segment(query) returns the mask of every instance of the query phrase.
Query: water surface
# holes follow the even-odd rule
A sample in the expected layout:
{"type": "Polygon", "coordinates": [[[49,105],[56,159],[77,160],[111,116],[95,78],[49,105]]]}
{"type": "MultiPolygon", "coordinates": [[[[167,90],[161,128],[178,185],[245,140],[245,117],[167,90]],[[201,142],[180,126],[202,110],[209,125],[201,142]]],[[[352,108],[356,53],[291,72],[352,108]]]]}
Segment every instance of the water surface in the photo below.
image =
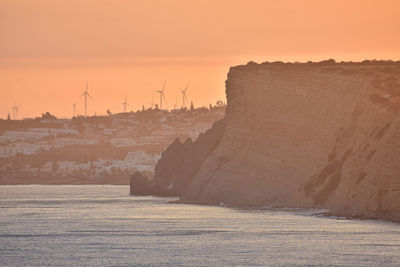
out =
{"type": "Polygon", "coordinates": [[[400,266],[400,224],[378,221],[364,221],[329,218],[312,215],[315,210],[285,210],[261,209],[245,210],[226,207],[168,204],[171,198],[141,197],[128,196],[129,186],[101,186],[97,185],[79,186],[0,186],[0,266],[125,266],[129,265],[176,266],[230,266],[299,265],[400,266]]]}

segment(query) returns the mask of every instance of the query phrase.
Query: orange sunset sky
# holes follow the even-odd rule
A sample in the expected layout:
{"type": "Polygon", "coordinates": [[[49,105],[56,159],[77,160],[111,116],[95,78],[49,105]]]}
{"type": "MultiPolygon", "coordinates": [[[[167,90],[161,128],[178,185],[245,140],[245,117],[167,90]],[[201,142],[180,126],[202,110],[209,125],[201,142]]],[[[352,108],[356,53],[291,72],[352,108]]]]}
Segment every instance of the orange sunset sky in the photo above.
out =
{"type": "Polygon", "coordinates": [[[85,0],[0,0],[0,117],[5,119],[10,112],[14,97],[19,107],[19,118],[38,116],[47,111],[60,117],[72,117],[72,103],[77,103],[77,113],[84,114],[83,98],[79,98],[88,79],[90,93],[95,100],[89,102],[89,114],[104,114],[108,108],[114,113],[122,111],[122,103],[126,95],[131,106],[128,110],[138,110],[143,104],[148,108],[154,96],[154,102],[158,102],[158,97],[154,91],[162,87],[163,81],[167,80],[165,93],[171,109],[176,101],[181,104],[180,88],[189,83],[188,98],[197,106],[213,104],[219,99],[225,100],[225,78],[230,66],[244,64],[249,61],[303,61],[333,58],[337,60],[400,59],[400,1],[396,0],[346,0],[310,0],[242,1],[226,0],[204,1],[173,0],[169,1],[85,0]]]}

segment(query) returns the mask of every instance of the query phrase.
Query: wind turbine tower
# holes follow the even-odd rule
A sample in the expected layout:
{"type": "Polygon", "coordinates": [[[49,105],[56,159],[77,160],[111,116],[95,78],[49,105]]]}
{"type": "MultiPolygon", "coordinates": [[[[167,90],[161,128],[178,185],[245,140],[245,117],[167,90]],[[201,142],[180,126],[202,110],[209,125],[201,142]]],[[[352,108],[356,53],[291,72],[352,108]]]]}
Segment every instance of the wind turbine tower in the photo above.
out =
{"type": "Polygon", "coordinates": [[[76,103],[75,103],[71,106],[73,106],[73,117],[75,117],[76,111],[76,103]]]}
{"type": "Polygon", "coordinates": [[[89,98],[92,99],[93,101],[93,99],[88,92],[88,81],[86,84],[86,89],[81,96],[81,97],[84,96],[85,98],[85,117],[87,117],[87,97],[91,97],[89,98]]]}
{"type": "Polygon", "coordinates": [[[122,103],[123,107],[123,112],[126,113],[127,107],[128,106],[130,106],[127,101],[127,97],[125,95],[125,101],[122,103]]]}
{"type": "Polygon", "coordinates": [[[182,99],[183,103],[182,107],[185,108],[186,106],[187,99],[186,92],[189,85],[189,83],[185,88],[183,91],[181,88],[182,95],[182,99]]]}
{"type": "Polygon", "coordinates": [[[15,120],[17,119],[18,111],[19,106],[16,105],[15,100],[14,98],[14,102],[12,108],[12,115],[14,120],[15,120]]]}
{"type": "Polygon", "coordinates": [[[167,102],[164,92],[166,81],[164,81],[164,86],[163,84],[162,90],[155,91],[160,94],[160,109],[162,109],[163,98],[165,101],[166,105],[168,105],[167,102]]]}

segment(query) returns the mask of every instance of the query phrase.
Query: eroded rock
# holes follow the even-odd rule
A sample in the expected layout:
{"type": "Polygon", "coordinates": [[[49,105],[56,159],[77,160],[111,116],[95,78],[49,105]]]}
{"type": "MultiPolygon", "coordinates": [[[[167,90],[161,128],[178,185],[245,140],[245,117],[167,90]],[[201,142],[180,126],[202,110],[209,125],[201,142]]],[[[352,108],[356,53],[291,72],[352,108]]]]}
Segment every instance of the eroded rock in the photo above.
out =
{"type": "Polygon", "coordinates": [[[202,132],[194,142],[189,138],[183,143],[177,138],[162,154],[160,159],[157,163],[154,176],[150,183],[140,182],[144,180],[138,176],[134,179],[140,181],[139,186],[148,189],[148,195],[152,194],[162,196],[181,196],[187,189],[197,172],[201,167],[204,161],[209,155],[218,145],[223,135],[225,128],[225,120],[223,119],[213,123],[212,128],[203,133],[202,132]]]}
{"type": "Polygon", "coordinates": [[[145,176],[140,172],[137,171],[131,176],[130,181],[130,194],[133,195],[152,195],[155,193],[153,187],[146,176],[145,176]]]}
{"type": "Polygon", "coordinates": [[[326,208],[336,215],[354,217],[400,220],[400,89],[400,62],[389,62],[337,63],[331,61],[318,63],[275,63],[251,64],[231,68],[226,83],[226,90],[228,103],[226,111],[226,130],[217,148],[207,157],[180,201],[186,203],[202,203],[217,204],[221,202],[232,205],[271,205],[293,207],[311,207],[326,208]]]}
{"type": "Polygon", "coordinates": [[[328,208],[333,215],[363,218],[376,218],[400,222],[400,62],[384,61],[372,61],[340,63],[330,60],[317,63],[269,63],[257,64],[252,62],[247,65],[230,68],[226,84],[227,104],[225,120],[215,124],[212,130],[201,136],[194,142],[188,140],[182,144],[178,139],[164,152],[156,168],[153,185],[159,191],[180,197],[182,203],[224,204],[242,206],[259,206],[268,205],[292,207],[305,207],[328,208]]]}

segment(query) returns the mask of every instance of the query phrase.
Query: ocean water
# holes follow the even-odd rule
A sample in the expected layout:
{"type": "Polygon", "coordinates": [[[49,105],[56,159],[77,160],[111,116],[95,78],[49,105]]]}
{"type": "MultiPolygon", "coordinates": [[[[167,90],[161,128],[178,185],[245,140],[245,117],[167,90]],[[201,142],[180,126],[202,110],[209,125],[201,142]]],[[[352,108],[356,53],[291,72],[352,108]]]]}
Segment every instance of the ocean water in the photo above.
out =
{"type": "Polygon", "coordinates": [[[225,207],[173,204],[169,204],[170,198],[144,197],[128,196],[129,186],[36,186],[0,186],[0,266],[187,266],[308,266],[312,265],[349,266],[400,266],[400,224],[378,221],[366,221],[331,218],[313,215],[319,211],[294,209],[278,210],[269,208],[248,210],[225,207]]]}

